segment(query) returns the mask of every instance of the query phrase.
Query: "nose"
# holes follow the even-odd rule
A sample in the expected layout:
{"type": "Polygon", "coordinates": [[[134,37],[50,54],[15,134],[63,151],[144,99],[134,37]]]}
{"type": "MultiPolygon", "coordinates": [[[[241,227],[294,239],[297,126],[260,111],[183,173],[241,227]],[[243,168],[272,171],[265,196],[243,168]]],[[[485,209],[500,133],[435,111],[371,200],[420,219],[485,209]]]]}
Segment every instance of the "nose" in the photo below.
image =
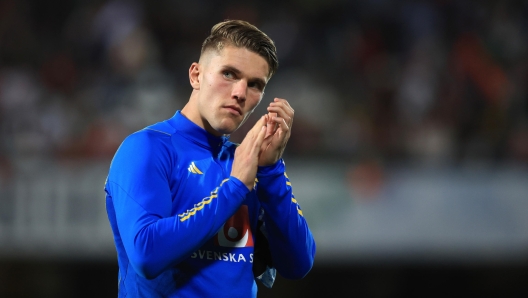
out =
{"type": "Polygon", "coordinates": [[[246,100],[247,88],[247,83],[243,80],[238,80],[237,82],[233,84],[232,93],[232,97],[236,99],[238,101],[244,101],[246,100]]]}

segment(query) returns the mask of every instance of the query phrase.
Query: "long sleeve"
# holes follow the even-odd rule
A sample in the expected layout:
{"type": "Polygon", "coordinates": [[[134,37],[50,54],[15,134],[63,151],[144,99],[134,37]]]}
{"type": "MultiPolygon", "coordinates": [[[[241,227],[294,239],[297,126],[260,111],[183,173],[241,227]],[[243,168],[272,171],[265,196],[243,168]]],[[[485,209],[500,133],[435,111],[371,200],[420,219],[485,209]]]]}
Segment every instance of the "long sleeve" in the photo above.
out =
{"type": "Polygon", "coordinates": [[[257,176],[258,181],[257,186],[257,194],[265,213],[264,214],[264,221],[271,253],[273,261],[273,265],[282,276],[286,278],[295,279],[302,278],[309,272],[313,265],[316,248],[314,239],[300,208],[300,207],[293,194],[291,184],[285,172],[285,163],[281,160],[274,165],[266,167],[260,167],[257,176]]]}
{"type": "Polygon", "coordinates": [[[173,216],[172,207],[171,177],[177,156],[169,150],[170,136],[163,138],[151,132],[141,131],[130,136],[124,141],[112,161],[105,189],[111,203],[107,204],[111,224],[115,234],[119,235],[115,240],[121,242],[133,268],[139,275],[149,279],[154,278],[168,268],[177,264],[186,258],[217,233],[222,224],[239,208],[248,191],[244,184],[233,177],[218,182],[216,187],[210,190],[209,196],[188,199],[194,203],[185,211],[173,216]]]}

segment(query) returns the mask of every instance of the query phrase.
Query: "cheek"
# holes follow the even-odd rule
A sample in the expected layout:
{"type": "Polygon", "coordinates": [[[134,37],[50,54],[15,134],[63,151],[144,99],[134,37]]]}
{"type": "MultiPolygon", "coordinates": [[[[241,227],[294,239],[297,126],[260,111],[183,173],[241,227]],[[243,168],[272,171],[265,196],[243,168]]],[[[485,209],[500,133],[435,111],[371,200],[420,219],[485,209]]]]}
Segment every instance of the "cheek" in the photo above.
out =
{"type": "Polygon", "coordinates": [[[263,97],[263,93],[255,91],[249,91],[247,97],[248,95],[247,99],[251,104],[256,106],[257,105],[259,104],[263,97]]]}
{"type": "Polygon", "coordinates": [[[252,111],[259,105],[262,99],[262,94],[259,94],[257,97],[256,95],[254,99],[252,99],[251,104],[252,105],[251,110],[252,111]]]}
{"type": "Polygon", "coordinates": [[[207,93],[211,93],[213,94],[218,92],[227,88],[227,85],[225,81],[212,74],[207,74],[209,75],[204,76],[204,83],[207,87],[207,93]]]}

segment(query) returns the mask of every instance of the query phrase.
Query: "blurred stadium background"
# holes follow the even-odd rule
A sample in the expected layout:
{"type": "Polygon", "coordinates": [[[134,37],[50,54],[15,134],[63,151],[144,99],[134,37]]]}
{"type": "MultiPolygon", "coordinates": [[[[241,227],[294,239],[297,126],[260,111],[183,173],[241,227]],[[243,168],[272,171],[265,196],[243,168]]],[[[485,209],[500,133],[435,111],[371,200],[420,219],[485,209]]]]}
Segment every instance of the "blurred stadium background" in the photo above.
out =
{"type": "MultiPolygon", "coordinates": [[[[317,241],[318,251],[313,271],[302,281],[278,280],[274,290],[261,289],[259,297],[444,297],[459,294],[501,297],[528,297],[528,1],[416,0],[382,0],[360,1],[333,0],[251,1],[108,1],[94,0],[58,1],[0,0],[0,297],[116,297],[117,263],[110,230],[105,214],[103,185],[111,157],[124,137],[137,129],[169,117],[187,101],[190,91],[186,70],[198,57],[200,46],[213,24],[222,20],[240,18],[254,23],[276,40],[280,61],[279,72],[271,79],[261,108],[275,96],[289,99],[297,113],[285,159],[294,190],[317,241]]],[[[248,129],[247,125],[231,137],[239,141],[248,129]]]]}

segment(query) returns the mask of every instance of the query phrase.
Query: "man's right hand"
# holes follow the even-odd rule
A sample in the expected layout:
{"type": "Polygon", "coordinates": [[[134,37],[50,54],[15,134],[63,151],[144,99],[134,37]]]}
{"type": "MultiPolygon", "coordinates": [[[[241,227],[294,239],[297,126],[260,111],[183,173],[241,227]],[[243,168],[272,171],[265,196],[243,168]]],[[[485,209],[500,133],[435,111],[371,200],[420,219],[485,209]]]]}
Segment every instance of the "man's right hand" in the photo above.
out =
{"type": "Polygon", "coordinates": [[[248,133],[240,145],[236,149],[231,172],[231,176],[234,176],[244,183],[249,190],[253,189],[258,166],[259,156],[261,148],[266,132],[266,123],[267,116],[262,116],[248,133]]]}

